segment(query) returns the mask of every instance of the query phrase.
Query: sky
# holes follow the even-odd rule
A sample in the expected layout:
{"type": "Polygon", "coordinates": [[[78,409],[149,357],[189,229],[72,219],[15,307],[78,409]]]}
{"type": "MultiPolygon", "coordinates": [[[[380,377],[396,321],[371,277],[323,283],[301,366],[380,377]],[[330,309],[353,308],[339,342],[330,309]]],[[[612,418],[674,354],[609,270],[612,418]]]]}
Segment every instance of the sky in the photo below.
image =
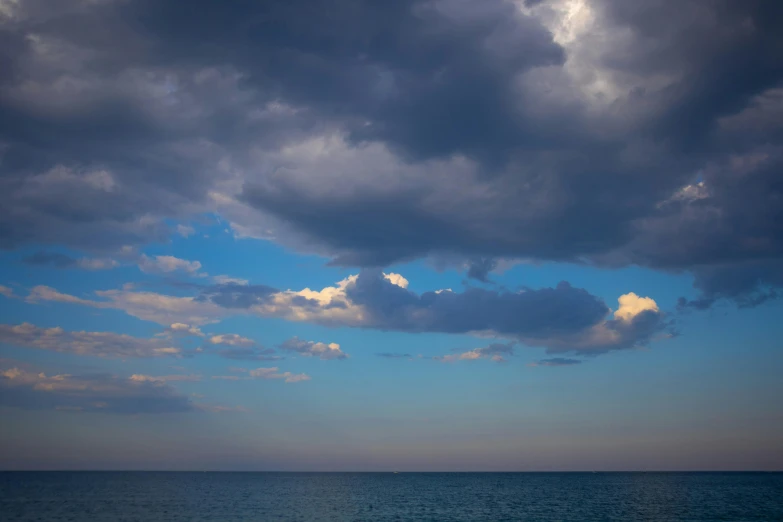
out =
{"type": "Polygon", "coordinates": [[[0,415],[0,469],[111,469],[344,471],[783,470],[783,174],[783,3],[763,0],[481,0],[314,1],[0,0],[0,415]]]}

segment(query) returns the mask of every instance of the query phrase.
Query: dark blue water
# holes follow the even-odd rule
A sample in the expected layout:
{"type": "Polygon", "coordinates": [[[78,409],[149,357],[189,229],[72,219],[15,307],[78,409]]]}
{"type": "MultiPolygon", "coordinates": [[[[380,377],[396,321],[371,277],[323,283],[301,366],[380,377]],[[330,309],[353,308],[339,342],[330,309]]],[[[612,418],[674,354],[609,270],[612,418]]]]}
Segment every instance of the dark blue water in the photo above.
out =
{"type": "Polygon", "coordinates": [[[0,521],[142,521],[325,520],[389,520],[442,521],[486,520],[587,521],[599,520],[714,521],[783,521],[783,473],[353,473],[181,473],[159,472],[0,472],[0,521]]]}

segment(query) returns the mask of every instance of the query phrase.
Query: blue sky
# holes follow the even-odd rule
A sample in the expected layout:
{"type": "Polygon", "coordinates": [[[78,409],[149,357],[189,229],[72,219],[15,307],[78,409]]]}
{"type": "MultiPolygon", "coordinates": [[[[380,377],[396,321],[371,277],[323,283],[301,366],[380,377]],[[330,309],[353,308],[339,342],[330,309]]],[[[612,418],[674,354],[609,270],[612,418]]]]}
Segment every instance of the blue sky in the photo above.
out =
{"type": "Polygon", "coordinates": [[[407,0],[385,6],[359,0],[329,10],[314,2],[203,5],[188,15],[177,2],[60,0],[0,2],[0,36],[11,44],[0,56],[14,74],[0,85],[0,410],[0,469],[369,470],[780,470],[783,464],[782,304],[781,130],[780,9],[763,2],[704,6],[695,2],[682,10],[654,1],[569,0],[519,1],[407,0]]]}

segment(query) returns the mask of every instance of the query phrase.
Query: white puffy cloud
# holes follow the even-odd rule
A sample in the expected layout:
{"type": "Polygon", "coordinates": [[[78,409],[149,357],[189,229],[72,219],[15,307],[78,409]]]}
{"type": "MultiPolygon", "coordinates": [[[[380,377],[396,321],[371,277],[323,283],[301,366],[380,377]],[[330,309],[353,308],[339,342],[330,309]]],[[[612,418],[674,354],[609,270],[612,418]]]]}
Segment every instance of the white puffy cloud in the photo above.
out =
{"type": "Polygon", "coordinates": [[[399,274],[395,273],[384,273],[383,275],[385,279],[386,279],[393,284],[402,288],[408,289],[409,282],[406,278],[399,274]]]}
{"type": "Polygon", "coordinates": [[[618,297],[619,308],[614,313],[614,317],[627,322],[632,321],[634,317],[645,311],[659,312],[658,304],[652,298],[639,296],[633,292],[618,297]]]}
{"type": "Polygon", "coordinates": [[[357,280],[358,275],[352,275],[340,281],[334,286],[316,290],[305,288],[301,290],[287,290],[271,294],[268,298],[250,308],[251,312],[264,316],[280,317],[291,321],[316,322],[324,324],[359,326],[366,320],[365,313],[362,307],[354,305],[346,294],[346,288],[357,280]]]}

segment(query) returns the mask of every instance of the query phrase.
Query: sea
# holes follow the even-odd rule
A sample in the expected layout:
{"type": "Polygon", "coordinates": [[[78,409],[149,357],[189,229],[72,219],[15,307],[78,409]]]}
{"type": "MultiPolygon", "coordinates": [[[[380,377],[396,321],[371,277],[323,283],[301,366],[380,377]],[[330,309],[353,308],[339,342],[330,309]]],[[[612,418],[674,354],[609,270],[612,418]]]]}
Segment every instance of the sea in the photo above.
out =
{"type": "Polygon", "coordinates": [[[0,472],[0,521],[276,521],[687,521],[783,521],[783,473],[363,473],[144,472],[0,472]]]}

